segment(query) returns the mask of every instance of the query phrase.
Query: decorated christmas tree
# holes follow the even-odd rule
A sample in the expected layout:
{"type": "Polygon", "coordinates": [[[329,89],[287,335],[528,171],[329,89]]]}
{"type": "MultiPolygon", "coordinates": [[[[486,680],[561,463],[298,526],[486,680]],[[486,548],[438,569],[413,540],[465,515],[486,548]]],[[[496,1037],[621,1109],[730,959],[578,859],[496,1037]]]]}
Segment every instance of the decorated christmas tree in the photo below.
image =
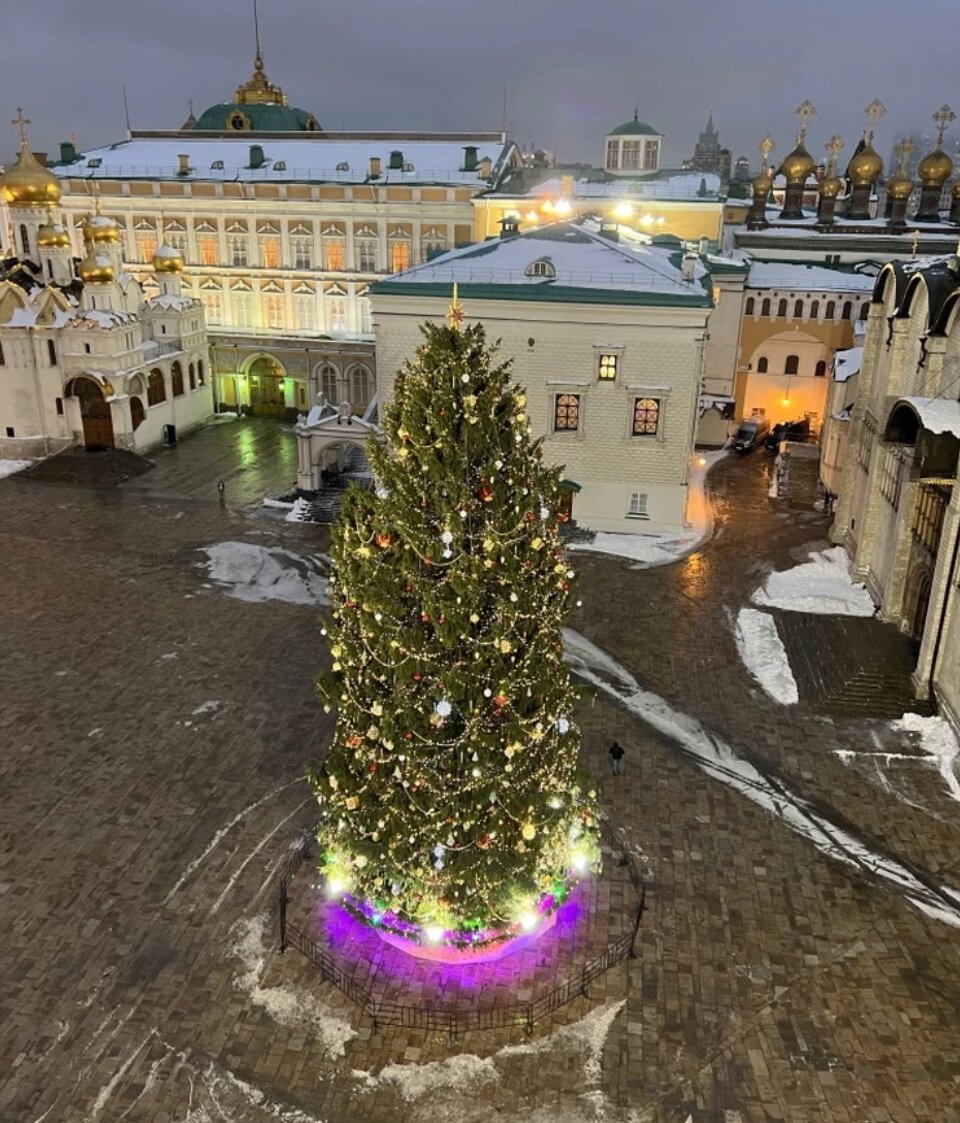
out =
{"type": "Polygon", "coordinates": [[[446,325],[425,325],[423,345],[396,378],[394,400],[383,412],[384,445],[373,442],[367,450],[377,485],[375,494],[356,487],[347,493],[333,536],[332,617],[328,626],[332,670],[317,679],[320,697],[337,715],[333,743],[323,769],[312,778],[322,814],[318,834],[327,886],[354,914],[413,945],[480,951],[545,925],[575,878],[596,863],[594,794],[576,772],[580,735],[570,716],[577,697],[562,657],[561,625],[571,600],[573,575],[561,548],[559,471],[542,464],[540,443],[531,438],[524,393],[509,381],[509,363],[498,362],[480,324],[463,328],[456,296],[446,325]]]}

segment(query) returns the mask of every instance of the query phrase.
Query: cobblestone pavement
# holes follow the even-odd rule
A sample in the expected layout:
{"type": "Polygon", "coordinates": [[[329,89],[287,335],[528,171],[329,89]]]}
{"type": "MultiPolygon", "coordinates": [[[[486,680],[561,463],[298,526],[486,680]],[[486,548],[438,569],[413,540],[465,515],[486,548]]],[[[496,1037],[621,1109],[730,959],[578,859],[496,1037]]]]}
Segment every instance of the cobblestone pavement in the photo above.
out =
{"type": "MultiPolygon", "coordinates": [[[[827,859],[782,820],[699,769],[672,742],[600,692],[582,704],[586,765],[596,771],[605,804],[647,872],[649,889],[638,959],[617,966],[525,1043],[519,1034],[472,1034],[454,1042],[410,1030],[375,1031],[298,956],[274,953],[267,911],[270,879],[311,810],[302,771],[322,755],[331,725],[314,701],[311,677],[323,658],[315,610],[288,602],[244,603],[210,584],[201,548],[230,539],[311,555],[325,548],[326,530],[286,524],[254,507],[260,495],[289,484],[289,434],[250,422],[251,459],[219,506],[214,487],[233,467],[238,432],[225,423],[186,442],[154,471],[109,492],[8,480],[0,483],[1,574],[7,592],[0,631],[0,942],[0,1118],[6,1123],[240,1123],[610,1120],[616,1123],[894,1123],[960,1120],[960,930],[917,911],[868,871],[827,859]],[[628,748],[625,774],[608,776],[603,747],[614,735],[628,748]],[[175,472],[174,455],[189,466],[192,483],[175,472]]],[[[766,499],[765,464],[755,457],[720,463],[710,475],[720,516],[714,542],[675,566],[641,572],[616,559],[579,554],[584,607],[572,624],[657,693],[880,854],[897,856],[921,877],[960,887],[957,809],[937,771],[881,721],[819,717],[806,706],[774,707],[738,664],[730,620],[765,573],[826,544],[826,524],[814,513],[780,510],[766,499]]]]}

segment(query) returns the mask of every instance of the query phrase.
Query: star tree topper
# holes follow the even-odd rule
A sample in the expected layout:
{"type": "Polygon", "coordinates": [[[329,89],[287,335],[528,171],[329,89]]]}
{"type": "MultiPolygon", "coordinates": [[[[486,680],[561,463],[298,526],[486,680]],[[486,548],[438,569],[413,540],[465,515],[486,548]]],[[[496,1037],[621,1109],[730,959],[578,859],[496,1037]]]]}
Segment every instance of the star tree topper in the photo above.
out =
{"type": "Polygon", "coordinates": [[[465,317],[465,309],[458,299],[458,287],[455,281],[453,285],[452,301],[447,313],[446,318],[449,325],[452,330],[458,330],[465,317]]]}

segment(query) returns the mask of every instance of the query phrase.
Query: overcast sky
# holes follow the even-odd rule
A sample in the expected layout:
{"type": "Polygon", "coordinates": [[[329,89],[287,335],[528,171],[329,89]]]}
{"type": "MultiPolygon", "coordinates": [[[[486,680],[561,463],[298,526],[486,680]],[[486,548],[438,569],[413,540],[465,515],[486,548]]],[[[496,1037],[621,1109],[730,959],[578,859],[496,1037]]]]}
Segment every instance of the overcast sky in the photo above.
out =
{"type": "MultiPolygon", "coordinates": [[[[259,0],[261,38],[268,76],[329,129],[462,130],[500,128],[506,85],[508,130],[514,140],[551,149],[559,159],[601,162],[603,134],[638,111],[666,136],[665,162],[674,166],[689,153],[711,107],[723,144],[757,162],[756,142],[769,129],[781,158],[793,144],[795,106],[808,97],[819,111],[809,130],[808,145],[817,159],[833,131],[844,137],[848,157],[862,129],[862,107],[878,96],[889,111],[877,130],[877,148],[886,159],[896,130],[934,131],[929,115],[947,100],[960,112],[955,54],[960,15],[959,0],[810,0],[800,5],[742,0],[405,0],[259,0]]],[[[0,0],[0,154],[9,156],[15,145],[14,115],[19,104],[32,120],[31,147],[51,151],[72,133],[83,149],[124,138],[122,87],[126,85],[133,128],[179,128],[191,97],[197,110],[227,99],[252,70],[252,0],[0,0]]]]}

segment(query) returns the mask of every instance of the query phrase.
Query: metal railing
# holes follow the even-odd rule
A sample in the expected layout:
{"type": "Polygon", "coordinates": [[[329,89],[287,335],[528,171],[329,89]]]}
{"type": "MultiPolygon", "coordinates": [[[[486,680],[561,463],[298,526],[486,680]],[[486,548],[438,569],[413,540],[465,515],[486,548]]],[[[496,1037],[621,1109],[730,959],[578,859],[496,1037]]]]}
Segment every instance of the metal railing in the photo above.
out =
{"type": "Polygon", "coordinates": [[[408,280],[393,283],[451,283],[455,281],[459,284],[524,284],[532,287],[543,286],[585,287],[605,285],[621,289],[644,291],[652,289],[662,291],[703,293],[699,281],[685,281],[678,272],[674,275],[661,274],[638,262],[637,270],[611,272],[558,269],[555,276],[529,275],[523,270],[516,270],[470,267],[461,259],[454,267],[432,266],[429,262],[413,268],[417,271],[408,275],[408,280]]]}
{"type": "Polygon", "coordinates": [[[590,960],[546,995],[532,1001],[481,1010],[458,1011],[433,1008],[429,1002],[415,1006],[378,999],[371,984],[361,985],[322,947],[303,930],[288,919],[288,886],[310,853],[312,832],[308,833],[278,872],[276,898],[279,929],[279,949],[282,954],[289,947],[294,947],[318,968],[322,978],[337,988],[359,1007],[361,1015],[371,1018],[375,1032],[380,1027],[395,1026],[431,1032],[444,1032],[453,1038],[463,1032],[521,1027],[529,1036],[535,1024],[578,997],[588,997],[591,983],[625,958],[635,958],[637,937],[645,908],[646,886],[635,862],[608,822],[602,820],[600,833],[618,867],[625,867],[637,901],[630,929],[608,946],[602,954],[590,960]]]}

